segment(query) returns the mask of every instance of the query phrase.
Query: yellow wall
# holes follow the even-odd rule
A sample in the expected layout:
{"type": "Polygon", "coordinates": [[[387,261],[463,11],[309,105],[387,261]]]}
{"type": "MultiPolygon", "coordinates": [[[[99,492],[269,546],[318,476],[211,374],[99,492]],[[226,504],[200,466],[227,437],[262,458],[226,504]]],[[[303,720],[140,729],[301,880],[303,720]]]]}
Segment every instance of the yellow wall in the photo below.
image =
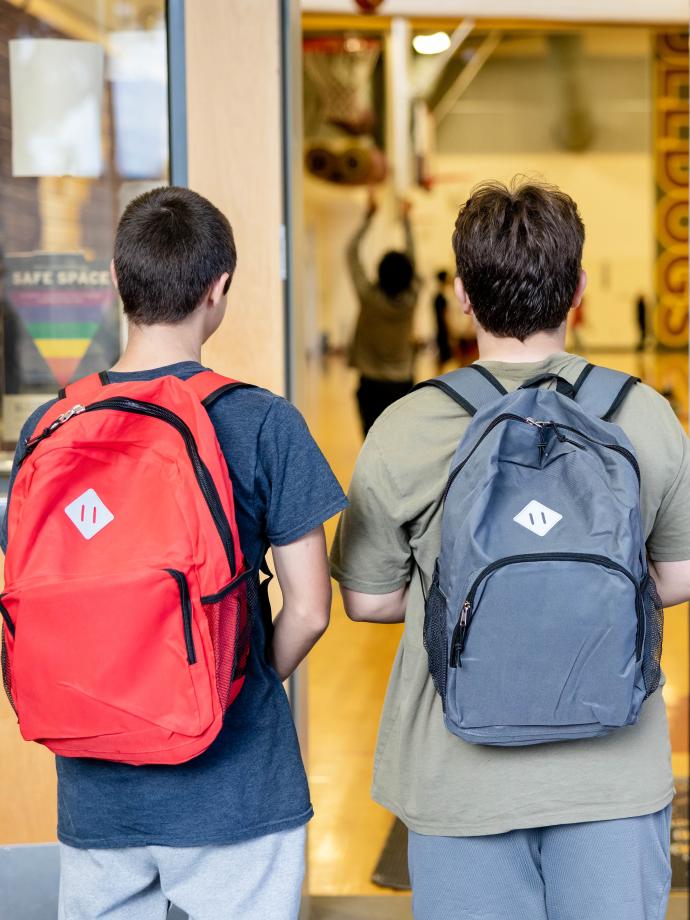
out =
{"type": "Polygon", "coordinates": [[[283,297],[280,273],[280,229],[282,221],[282,155],[281,146],[279,5],[273,0],[186,0],[186,32],[189,169],[189,186],[210,199],[228,216],[235,232],[239,263],[229,299],[229,313],[220,329],[206,347],[203,360],[220,372],[283,392],[285,384],[283,297]]]}

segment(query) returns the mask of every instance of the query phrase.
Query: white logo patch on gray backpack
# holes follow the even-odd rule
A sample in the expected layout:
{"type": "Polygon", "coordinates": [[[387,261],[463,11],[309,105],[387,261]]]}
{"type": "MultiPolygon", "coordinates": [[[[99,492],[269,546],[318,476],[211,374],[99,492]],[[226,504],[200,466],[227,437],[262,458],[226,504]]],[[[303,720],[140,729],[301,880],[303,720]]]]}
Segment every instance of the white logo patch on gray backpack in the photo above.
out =
{"type": "Polygon", "coordinates": [[[421,385],[439,387],[474,417],[454,456],[444,496],[441,549],[426,601],[424,635],[431,675],[442,700],[446,728],[466,741],[489,745],[516,746],[600,736],[637,721],[643,701],[659,687],[663,612],[648,566],[640,507],[640,473],[634,450],[623,430],[609,421],[638,380],[618,372],[587,365],[574,385],[554,374],[535,378],[510,394],[480,365],[472,365],[421,385]],[[539,388],[553,379],[557,389],[539,388]]]}

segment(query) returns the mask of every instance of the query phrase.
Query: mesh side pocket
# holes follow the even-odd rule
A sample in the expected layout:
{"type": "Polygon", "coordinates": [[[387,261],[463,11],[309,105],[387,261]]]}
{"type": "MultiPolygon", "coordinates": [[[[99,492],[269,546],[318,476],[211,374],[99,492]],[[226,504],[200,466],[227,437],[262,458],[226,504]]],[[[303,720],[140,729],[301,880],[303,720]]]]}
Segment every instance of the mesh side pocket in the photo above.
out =
{"type": "Polygon", "coordinates": [[[252,576],[248,576],[219,600],[204,606],[215,656],[216,684],[220,701],[223,711],[227,709],[239,691],[241,685],[238,683],[245,675],[249,656],[252,618],[257,600],[257,592],[252,576]]]}
{"type": "Polygon", "coordinates": [[[435,567],[431,586],[428,593],[425,606],[424,629],[424,644],[428,656],[429,670],[437,692],[440,696],[445,710],[445,701],[448,658],[447,641],[446,600],[439,586],[438,562],[435,567]]]}
{"type": "Polygon", "coordinates": [[[6,646],[4,629],[0,627],[1,644],[0,653],[0,663],[2,670],[4,688],[9,701],[16,715],[17,711],[13,696],[11,669],[9,663],[6,646]]]}
{"type": "Polygon", "coordinates": [[[643,649],[642,669],[646,692],[645,699],[657,690],[659,685],[661,669],[660,663],[661,659],[663,639],[663,625],[664,613],[662,603],[653,579],[649,574],[642,586],[642,597],[644,613],[645,631],[643,649]]]}

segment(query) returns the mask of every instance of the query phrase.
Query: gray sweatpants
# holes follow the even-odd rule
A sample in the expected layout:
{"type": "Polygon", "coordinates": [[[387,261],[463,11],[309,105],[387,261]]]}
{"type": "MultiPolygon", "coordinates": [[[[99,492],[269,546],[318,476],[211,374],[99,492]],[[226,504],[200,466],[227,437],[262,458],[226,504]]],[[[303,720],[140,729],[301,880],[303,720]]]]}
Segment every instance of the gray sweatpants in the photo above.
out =
{"type": "Polygon", "coordinates": [[[466,837],[442,837],[409,833],[409,862],[413,893],[414,920],[586,920],[664,920],[671,882],[670,849],[671,805],[658,812],[640,817],[519,830],[498,835],[466,837]]]}
{"type": "Polygon", "coordinates": [[[187,912],[191,920],[296,920],[299,913],[305,862],[305,826],[294,830],[269,835],[238,844],[197,847],[146,846],[117,849],[79,849],[60,844],[61,866],[59,920],[165,920],[170,902],[187,912]]]}

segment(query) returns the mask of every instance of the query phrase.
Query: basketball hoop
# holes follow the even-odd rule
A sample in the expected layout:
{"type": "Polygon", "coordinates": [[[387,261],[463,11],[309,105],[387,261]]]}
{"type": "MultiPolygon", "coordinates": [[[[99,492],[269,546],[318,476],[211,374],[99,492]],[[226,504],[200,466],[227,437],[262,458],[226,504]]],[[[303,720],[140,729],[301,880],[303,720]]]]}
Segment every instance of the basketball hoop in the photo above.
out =
{"type": "Polygon", "coordinates": [[[371,133],[376,121],[372,103],[371,79],[381,52],[381,41],[373,38],[351,35],[343,37],[308,37],[303,40],[304,62],[305,69],[317,90],[323,109],[323,120],[353,136],[371,133]]]}
{"type": "Polygon", "coordinates": [[[373,14],[382,4],[383,0],[354,0],[361,11],[367,14],[373,14]]]}

